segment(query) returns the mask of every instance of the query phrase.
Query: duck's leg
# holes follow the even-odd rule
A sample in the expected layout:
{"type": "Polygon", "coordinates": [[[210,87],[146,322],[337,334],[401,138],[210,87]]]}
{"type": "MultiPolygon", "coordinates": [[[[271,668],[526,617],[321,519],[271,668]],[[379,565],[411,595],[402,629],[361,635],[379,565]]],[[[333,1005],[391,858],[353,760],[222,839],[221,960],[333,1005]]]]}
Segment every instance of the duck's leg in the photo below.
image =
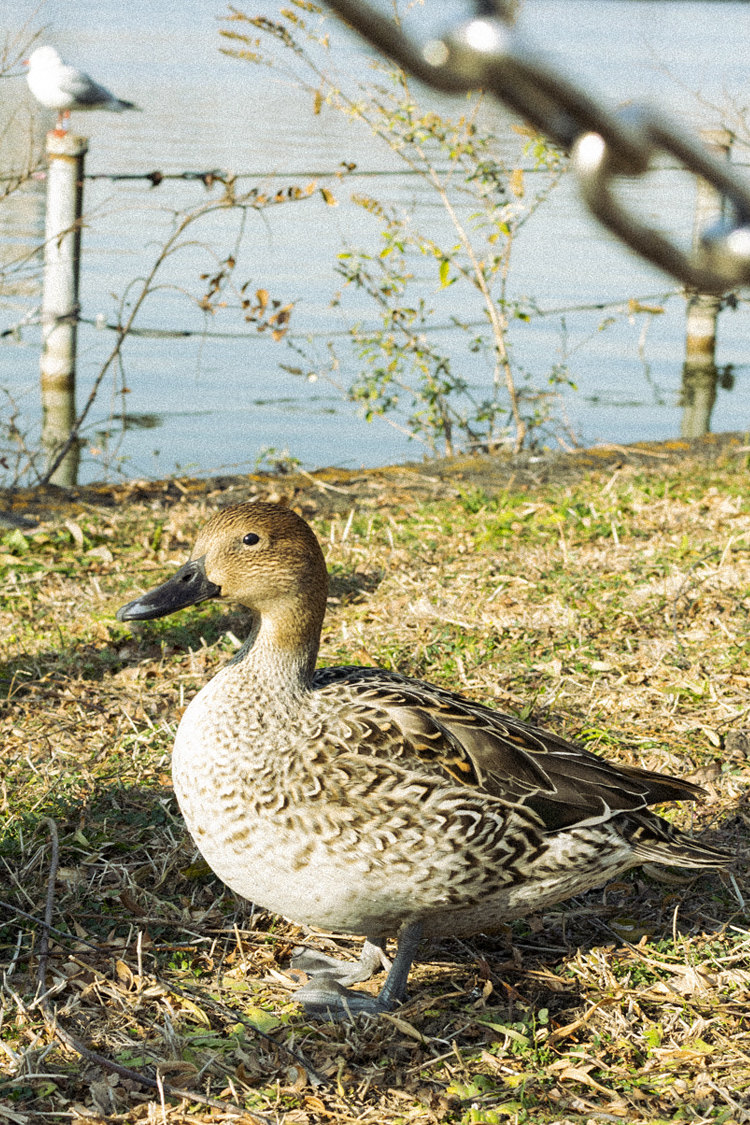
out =
{"type": "Polygon", "coordinates": [[[336,978],[322,974],[315,977],[295,993],[295,998],[301,1002],[307,1014],[318,1018],[343,1019],[362,1012],[373,1014],[390,1011],[395,1004],[405,1000],[408,975],[419,944],[423,923],[417,922],[404,927],[399,934],[397,953],[382,989],[377,997],[345,988],[336,978]]]}
{"type": "Polygon", "coordinates": [[[367,938],[358,962],[345,962],[340,959],[303,947],[297,947],[293,952],[291,967],[296,970],[302,970],[312,976],[324,976],[334,979],[345,986],[368,979],[381,968],[387,970],[391,969],[391,963],[385,954],[384,939],[378,938],[373,939],[367,938]]]}

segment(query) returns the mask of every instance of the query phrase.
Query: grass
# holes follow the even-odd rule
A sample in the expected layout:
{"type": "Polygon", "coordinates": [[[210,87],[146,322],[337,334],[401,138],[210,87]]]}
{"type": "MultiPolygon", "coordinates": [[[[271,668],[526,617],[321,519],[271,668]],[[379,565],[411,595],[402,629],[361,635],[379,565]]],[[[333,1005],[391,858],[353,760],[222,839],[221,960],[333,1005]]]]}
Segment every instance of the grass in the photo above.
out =
{"type": "MultiPolygon", "coordinates": [[[[168,758],[184,705],[235,649],[248,624],[242,610],[212,604],[131,629],[114,621],[115,607],[175,570],[216,499],[140,497],[110,506],[81,501],[31,532],[9,531],[0,543],[5,580],[0,606],[3,761],[0,899],[37,918],[43,917],[52,855],[50,818],[60,840],[44,1005],[37,1000],[41,926],[0,905],[0,1121],[221,1121],[241,1106],[248,1122],[420,1123],[624,1121],[750,1122],[750,921],[745,910],[749,728],[750,507],[744,458],[728,454],[710,465],[698,460],[586,474],[575,483],[503,490],[453,485],[432,501],[380,482],[376,497],[353,488],[350,512],[311,520],[326,548],[333,584],[320,661],[375,664],[434,681],[573,737],[615,760],[695,778],[709,793],[701,806],[664,809],[665,816],[738,853],[732,875],[697,878],[652,867],[487,936],[425,944],[412,976],[410,1001],[394,1015],[350,1026],[310,1022],[295,1002],[288,954],[300,940],[357,957],[357,939],[311,933],[236,898],[205,869],[185,831],[171,789],[168,758]],[[148,1089],[80,1055],[56,1037],[49,1004],[61,1028],[109,1060],[187,1092],[182,1099],[148,1089]],[[226,1105],[225,1111],[195,1101],[200,1094],[226,1105]]],[[[317,494],[310,483],[290,499],[308,514],[317,494]]]]}

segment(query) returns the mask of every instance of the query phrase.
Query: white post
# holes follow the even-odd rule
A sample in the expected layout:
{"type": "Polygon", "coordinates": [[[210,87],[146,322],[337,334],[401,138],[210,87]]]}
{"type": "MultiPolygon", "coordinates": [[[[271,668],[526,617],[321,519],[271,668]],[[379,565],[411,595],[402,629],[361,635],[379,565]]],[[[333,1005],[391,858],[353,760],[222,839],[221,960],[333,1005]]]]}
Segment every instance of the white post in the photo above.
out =
{"type": "MultiPolygon", "coordinates": [[[[715,401],[718,375],[715,357],[718,316],[722,306],[722,296],[692,293],[688,295],[685,361],[683,367],[681,403],[683,408],[681,437],[697,437],[709,432],[711,415],[715,401]]],[[[698,246],[701,232],[721,218],[723,198],[717,190],[705,181],[698,179],[693,245],[698,246]]],[[[727,129],[704,129],[699,135],[711,154],[729,161],[733,136],[727,129]]]]}
{"type": "MultiPolygon", "coordinates": [[[[89,139],[75,134],[48,132],[46,150],[48,159],[42,324],[41,388],[42,410],[42,441],[48,469],[53,464],[69,437],[75,422],[75,377],[79,276],[84,159],[89,139]]],[[[80,446],[75,439],[52,474],[50,482],[65,487],[76,485],[80,446]]]]}

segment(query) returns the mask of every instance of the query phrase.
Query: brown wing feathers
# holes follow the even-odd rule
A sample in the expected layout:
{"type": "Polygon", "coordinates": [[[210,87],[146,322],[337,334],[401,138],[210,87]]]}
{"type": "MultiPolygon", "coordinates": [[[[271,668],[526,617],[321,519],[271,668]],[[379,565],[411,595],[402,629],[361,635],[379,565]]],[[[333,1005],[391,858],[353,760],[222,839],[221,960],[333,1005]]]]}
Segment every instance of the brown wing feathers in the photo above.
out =
{"type": "Polygon", "coordinates": [[[384,712],[402,733],[405,742],[415,756],[434,765],[453,780],[534,810],[550,831],[605,820],[618,813],[636,812],[656,803],[699,797],[704,792],[697,785],[628,766],[614,765],[592,753],[557,736],[471,702],[442,689],[415,684],[413,690],[408,679],[381,670],[357,668],[321,669],[316,676],[316,685],[324,689],[329,683],[348,681],[355,690],[357,703],[384,712]]]}

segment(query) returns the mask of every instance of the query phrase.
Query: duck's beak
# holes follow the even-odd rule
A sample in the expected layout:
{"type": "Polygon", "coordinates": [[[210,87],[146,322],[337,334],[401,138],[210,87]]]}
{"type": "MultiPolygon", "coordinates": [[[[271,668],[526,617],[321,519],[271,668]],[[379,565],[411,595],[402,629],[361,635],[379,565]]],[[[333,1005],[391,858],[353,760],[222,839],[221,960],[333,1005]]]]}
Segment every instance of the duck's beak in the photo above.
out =
{"type": "Polygon", "coordinates": [[[210,581],[207,576],[205,568],[205,557],[193,560],[189,560],[169,580],[119,609],[116,616],[119,621],[143,620],[154,619],[168,615],[182,608],[221,596],[221,587],[210,581]]]}

